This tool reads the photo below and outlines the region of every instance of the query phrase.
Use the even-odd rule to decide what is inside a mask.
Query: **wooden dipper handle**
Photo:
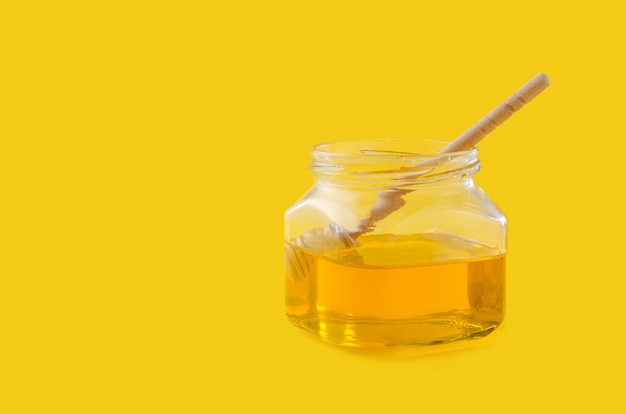
[[[539,73],[516,92],[495,108],[479,121],[441,150],[440,154],[445,153],[468,150],[474,147],[479,141],[509,118],[512,114],[520,109],[551,84],[548,77],[544,73]],[[405,202],[402,196],[412,191],[410,190],[398,189],[379,194],[377,203],[372,208],[369,216],[359,222],[356,229],[349,234],[354,241],[361,235],[373,230],[377,222],[383,219],[403,206]],[[435,163],[441,159],[437,158],[419,165],[425,165]]]
[[[492,110],[484,117],[449,144],[439,152],[444,153],[466,150],[473,148],[479,141],[509,118],[515,112],[520,109],[534,98],[541,92],[550,85],[549,78],[541,72],[524,85],[516,92]]]

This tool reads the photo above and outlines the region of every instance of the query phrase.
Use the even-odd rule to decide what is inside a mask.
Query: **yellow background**
[[[625,291],[623,190],[626,12],[621,1],[322,1],[181,1],[157,2],[1,0],[0,5],[0,413],[317,413],[360,412],[555,413],[623,412],[625,404],[624,309]],[[290,326],[283,314],[282,214],[313,182],[307,169],[310,146],[321,141],[370,137],[423,137],[451,139],[541,70],[551,76],[552,86],[480,145],[483,169],[476,179],[509,217],[508,323],[495,339],[481,347],[422,356],[384,356],[350,352],[327,345]]]

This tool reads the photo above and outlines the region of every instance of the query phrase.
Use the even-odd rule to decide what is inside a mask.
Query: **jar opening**
[[[363,139],[357,140],[322,143],[312,148],[312,159],[311,168],[316,178],[336,183],[359,181],[366,184],[382,184],[389,187],[419,184],[461,177],[472,177],[479,169],[478,150],[474,148],[464,151],[451,152],[443,154],[438,153],[450,142],[444,140],[424,139]]]
[[[412,139],[391,138],[387,139],[362,139],[346,141],[338,141],[322,143],[313,147],[312,152],[321,155],[333,155],[339,157],[356,157],[382,161],[397,158],[404,160],[408,157],[414,157],[422,160],[429,157],[441,157],[439,151],[445,147],[451,141],[431,139]],[[476,147],[469,150],[446,153],[446,155],[457,155],[470,154],[477,151]]]

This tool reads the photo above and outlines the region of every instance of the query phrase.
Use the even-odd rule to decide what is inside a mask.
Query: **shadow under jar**
[[[345,346],[369,348],[401,348],[448,343],[484,337],[501,325],[504,317],[505,293],[506,217],[476,184],[473,178],[480,168],[477,149],[439,154],[447,141],[407,139],[371,139],[320,144],[312,149],[311,169],[315,178],[314,186],[285,213],[286,316],[295,325],[329,342]]]

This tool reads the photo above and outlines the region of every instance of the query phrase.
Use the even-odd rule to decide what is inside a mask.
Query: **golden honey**
[[[482,337],[496,329],[503,322],[505,303],[505,255],[494,248],[455,236],[437,233],[416,236],[367,235],[359,239],[359,246],[345,248],[331,257],[324,257],[286,242],[286,313],[292,323],[332,343],[356,347],[405,347],[438,344]]]

